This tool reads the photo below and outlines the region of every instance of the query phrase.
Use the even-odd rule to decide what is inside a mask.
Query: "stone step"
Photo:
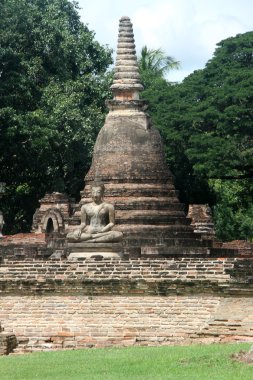
[[[126,231],[133,234],[139,235],[141,233],[139,232],[146,233],[153,233],[156,235],[160,233],[160,234],[164,234],[172,232],[180,232],[185,233],[183,232],[193,233],[193,227],[189,224],[189,220],[187,218],[187,223],[183,224],[165,224],[161,225],[155,224],[131,224],[117,225],[115,226],[115,230]],[[185,221],[185,218],[182,218],[183,221]],[[196,236],[200,236],[198,235],[193,235]]]
[[[136,200],[118,201],[117,203],[117,199],[114,203],[116,212],[121,211],[127,210],[133,212],[131,211],[140,210],[155,210],[168,212],[175,211],[183,211],[184,213],[184,205],[179,203],[178,201],[174,202],[168,201],[169,200],[165,200],[153,199],[155,200],[145,201],[147,200],[141,201]]]
[[[25,353],[29,353],[33,352],[33,347],[27,347],[27,344],[18,344],[17,348],[10,354],[11,356],[16,355],[23,355]]]
[[[170,198],[160,197],[162,198],[154,197],[141,197],[133,198],[135,197],[123,198],[116,198],[105,199],[105,201],[114,205],[116,212],[119,210],[141,210],[139,209],[148,210],[170,210],[168,211],[175,210],[180,210],[184,211],[185,207],[184,204],[179,203],[178,198]],[[84,199],[80,202],[79,211],[82,205],[89,203],[92,201],[89,197],[88,199]]]
[[[152,239],[164,239],[171,238],[178,239],[185,238],[196,239],[200,239],[200,236],[196,235],[193,231],[189,230],[189,231],[182,230],[184,231],[169,231],[171,230],[163,231],[159,230],[161,229],[154,231],[145,231],[145,232],[140,230],[135,232],[136,231],[130,231],[127,229],[125,233],[124,230],[121,229],[124,235],[124,238],[128,238],[128,236],[132,236],[130,237],[133,238],[137,239],[141,236],[145,235]]]
[[[138,239],[139,236],[147,236],[151,238],[190,238],[199,240],[203,240],[202,235],[194,233],[192,226],[177,225],[161,226],[158,225],[154,226],[136,226],[135,224],[133,229],[130,225],[125,228],[124,224],[119,226],[115,227],[115,229],[122,231],[125,237],[131,236],[132,237]]]
[[[149,246],[153,247],[159,245],[167,247],[201,247],[211,247],[212,245],[212,241],[205,240],[201,240],[190,238],[164,238],[160,239],[159,237],[155,239],[156,238],[150,238],[147,236],[140,236],[138,240],[136,238],[128,237],[125,239],[127,243],[127,245],[132,247],[143,246]]]
[[[151,247],[148,249],[144,247],[141,250],[141,255],[142,257],[149,256],[157,256],[157,255],[165,257],[178,257],[182,256],[193,257],[193,256],[202,257],[210,256],[210,249],[205,247],[163,247],[156,249],[156,247]]]
[[[160,210],[153,210],[140,209],[136,210],[131,210],[131,214],[128,210],[117,210],[116,217],[119,219],[124,218],[122,219],[131,218],[148,217],[152,218],[153,217],[163,218],[164,217],[186,217],[184,212],[181,210],[170,210],[166,209]]]
[[[182,231],[185,230],[189,231],[193,231],[193,227],[191,225],[191,219],[184,217],[170,217],[169,221],[158,223],[156,219],[154,224],[151,219],[147,218],[140,220],[141,219],[136,220],[122,219],[124,218],[118,219],[117,214],[116,215],[116,223],[115,230],[119,230],[123,231],[127,230],[131,231],[135,230],[139,232],[146,231],[152,231],[156,230],[158,231],[175,230],[173,229]],[[78,226],[80,223],[80,215],[75,215],[69,219],[69,226]]]
[[[221,248],[213,247],[211,247],[210,250],[210,255],[212,255],[214,257],[233,257],[238,256],[239,252],[238,249],[226,248],[219,247]]]
[[[5,333],[1,332],[2,330],[1,328],[0,333],[0,356],[10,354],[16,348],[17,344],[17,339],[15,335],[11,333]]]
[[[195,256],[200,257],[211,257],[215,258],[220,257],[220,258],[231,257],[235,257],[237,254],[237,250],[227,249],[220,249],[209,247],[199,247],[189,246],[185,247],[175,246],[171,247],[157,246],[155,247],[141,247],[141,256],[155,256],[160,255],[166,257],[177,257],[184,256],[191,257]],[[133,250],[133,253],[136,249],[136,247],[129,247],[129,251]]]
[[[172,184],[168,185],[169,184],[157,184],[159,185],[154,184],[150,185],[151,184],[113,184],[112,186],[106,185],[105,194],[105,198],[109,203],[109,200],[114,198],[116,199],[122,197],[126,198],[131,197],[169,197],[177,199],[179,194]],[[84,191],[81,194],[81,198],[87,198],[90,200],[91,191],[89,186],[86,186]]]
[[[137,212],[129,213],[121,211],[117,211],[115,220],[117,225],[122,224],[136,224],[151,225],[155,224],[157,225],[180,224],[190,224],[192,220],[189,220],[185,217],[183,212],[171,212],[171,214],[168,212],[164,213],[156,212],[152,214],[150,209],[146,214],[143,211],[138,214]]]

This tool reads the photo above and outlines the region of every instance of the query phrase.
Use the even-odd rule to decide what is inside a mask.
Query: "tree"
[[[168,162],[176,177],[176,184],[181,192],[182,200],[187,203],[198,203],[207,202],[214,206],[214,215],[217,223],[216,228],[219,237],[228,239],[235,238],[252,238],[253,234],[251,219],[253,199],[252,198],[253,188],[252,184],[253,172],[253,97],[252,93],[253,83],[253,31],[232,37],[220,42],[212,58],[203,70],[196,71],[185,79],[181,84],[163,86],[163,90],[159,90],[158,100],[154,103],[152,96],[148,97],[152,101],[151,110],[152,117],[165,139]],[[224,233],[224,224],[230,225],[229,233]],[[232,190],[234,195],[226,196],[227,189]],[[240,202],[230,201],[240,196]]]
[[[208,185],[206,180],[195,175],[193,168],[186,153],[188,137],[186,137],[184,129],[182,127],[183,123],[185,104],[180,103],[180,96],[178,92],[180,89],[180,85],[169,82],[166,78],[166,74],[171,70],[180,68],[180,63],[173,58],[165,54],[161,49],[155,50],[149,49],[144,46],[138,59],[141,80],[144,85],[144,90],[141,96],[149,102],[149,110],[154,126],[160,130],[165,144],[167,159],[168,164],[175,176],[175,182],[176,186],[180,191],[180,198],[182,202],[189,203],[196,202],[196,198],[200,202],[206,202],[207,194],[209,194],[208,200],[211,196]]]
[[[111,61],[111,51],[99,45],[94,38],[94,34],[80,21],[76,3],[64,0],[2,0],[0,28],[0,151],[1,181],[7,182],[7,193],[4,198],[3,209],[9,232],[29,230],[32,217],[38,201],[46,191],[65,191],[74,196],[78,194],[83,185],[83,178],[90,164],[92,148],[97,134],[104,121],[105,107],[104,102],[108,93],[108,76],[106,71]]]
[[[190,95],[195,116],[192,127],[188,154],[194,165],[194,170],[210,178],[236,179],[253,178],[253,126],[252,122],[253,116],[253,96],[252,92],[253,82],[253,59],[252,55],[253,43],[253,31],[220,41],[213,57],[207,64],[205,69],[187,78],[182,86],[188,87],[188,96]]]
[[[138,63],[140,75],[145,88],[149,88],[153,85],[154,86],[159,85],[159,81],[162,84],[166,82],[166,74],[170,71],[174,69],[178,69],[180,65],[178,61],[176,61],[172,56],[167,56],[165,52],[161,49],[149,49],[145,45],[141,50],[140,56],[138,58]]]
[[[207,202],[213,206],[218,237],[227,239],[253,237],[252,217],[253,191],[252,181],[253,175],[253,154],[252,96],[253,74],[252,65],[253,31],[220,41],[213,57],[203,70],[196,71],[185,79],[182,84],[170,84],[158,74],[155,82],[149,73],[146,77],[146,85],[143,96],[150,101],[150,111],[154,125],[159,128],[165,141],[168,164],[174,173],[176,185],[180,192],[182,201],[186,203],[198,203]],[[225,225],[230,226],[226,232]],[[229,189],[229,197],[226,195]],[[234,201],[240,198],[240,202]]]
[[[141,75],[147,72],[151,73],[155,76],[164,78],[165,76],[170,70],[179,68],[179,62],[172,57],[171,56],[167,56],[165,52],[161,49],[149,49],[145,45],[141,50],[140,57],[139,55],[138,61],[140,73]]]
[[[188,101],[188,116],[191,115],[190,132],[187,145],[186,153],[197,176],[206,178],[209,182],[209,186],[214,192],[216,196],[214,215],[218,237],[226,240],[242,238],[252,239],[253,233],[252,213],[253,205],[253,121],[253,97],[252,93],[253,83],[253,59],[252,55],[253,43],[253,31],[219,42],[213,58],[209,61],[204,69],[191,75],[184,81],[181,90],[186,90]]]
[[[222,240],[247,239],[252,241],[253,237],[253,219],[252,184],[247,180],[236,180],[232,181],[216,180],[211,180],[210,184],[213,188],[217,196],[217,201],[214,207],[214,218],[217,234],[218,237]]]

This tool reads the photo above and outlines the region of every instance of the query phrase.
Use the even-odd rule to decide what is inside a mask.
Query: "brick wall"
[[[3,237],[0,241],[0,263],[6,258],[13,260],[30,260],[34,258],[43,258],[53,253],[47,248],[46,235],[41,233],[42,234],[28,233],[21,233],[13,235],[7,235]]]
[[[0,266],[0,319],[4,325],[6,333],[13,333],[18,337],[20,351],[46,350],[51,349],[136,345],[184,344],[195,342],[242,341],[253,340],[253,261],[235,258],[217,259],[185,259],[158,259],[153,261],[143,260],[111,260],[79,262],[47,262],[35,261],[28,263],[23,261],[5,262]]]

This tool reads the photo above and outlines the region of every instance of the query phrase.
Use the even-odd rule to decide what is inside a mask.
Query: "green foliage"
[[[214,217],[217,233],[217,237],[222,240],[247,239],[252,241],[253,237],[253,209],[252,198],[253,188],[252,183],[246,180],[242,181],[234,181],[210,180],[209,183],[217,195],[217,202],[214,208]]]
[[[180,191],[180,197],[182,202],[189,203],[205,203],[212,200],[212,194],[209,188],[207,180],[202,177],[195,174],[192,164],[189,160],[187,153],[189,134],[189,124],[186,129],[185,120],[186,104],[182,102],[179,93],[180,89],[180,85],[168,82],[163,76],[157,74],[155,69],[151,75],[149,70],[141,70],[141,78],[144,85],[144,90],[142,94],[142,98],[147,99],[149,103],[149,110],[154,126],[160,130],[165,144],[167,160],[169,166],[175,176],[175,182],[176,186]]]
[[[202,177],[207,178],[227,179],[222,182],[217,182],[213,188],[217,198],[214,213],[218,237],[225,239],[251,239],[253,234],[252,212],[253,204],[253,190],[252,186],[253,170],[253,98],[252,94],[253,80],[253,59],[252,55],[253,43],[253,31],[231,38],[229,38],[219,43],[213,58],[209,61],[204,69],[189,76],[180,87],[180,94],[185,91],[182,99],[187,101],[187,120],[191,115],[191,121],[184,129],[189,128],[189,132],[186,153],[196,175]]]
[[[100,349],[36,353],[25,355],[0,357],[0,374],[1,380],[63,380],[81,380],[85,379],[94,380],[145,380],[165,380],[201,380],[205,379],[216,380],[236,380],[240,379],[251,380],[253,375],[253,369],[252,365],[237,362],[232,360],[231,355],[242,350],[249,350],[250,344],[222,344],[182,346],[140,347],[133,347],[117,349]]]
[[[111,52],[97,43],[92,32],[80,22],[76,4],[66,0],[2,0],[1,5],[0,36],[0,74],[1,78],[0,97],[0,151],[1,181],[7,182],[7,194],[3,199],[1,208],[3,209],[9,232],[29,230],[32,217],[39,199],[48,191],[65,191],[76,197],[83,185],[83,178],[90,165],[92,148],[98,131],[103,123],[105,111],[104,102],[108,94],[108,83],[110,78],[106,71],[111,61]]]
[[[140,55],[138,59],[139,70],[142,77],[146,77],[150,75],[154,78],[165,78],[165,76],[170,70],[174,69],[178,69],[180,65],[178,61],[176,61],[172,56],[167,56],[165,52],[161,49],[149,49],[145,45],[141,50]]]
[[[187,91],[186,95],[189,99],[193,114],[190,142],[188,154],[193,163],[195,171],[209,177],[224,178],[253,178],[253,129],[252,125],[253,113],[253,97],[252,93],[253,79],[253,59],[252,55],[253,43],[253,31],[220,42],[212,59],[207,64],[205,69],[191,75],[182,83],[182,88]]]
[[[186,203],[208,203],[214,207],[217,235],[225,239],[242,238],[252,238],[252,211],[253,197],[252,193],[253,165],[253,97],[252,93],[253,83],[253,31],[224,40],[220,42],[212,58],[203,70],[196,71],[185,79],[182,84],[171,84],[161,80],[161,76],[157,75],[157,81],[149,80],[149,75],[144,73],[144,82],[146,86],[143,97],[148,99],[151,105],[150,112],[155,125],[159,128],[165,141],[168,162],[175,176],[175,182],[181,193],[181,200]],[[236,200],[239,192],[241,201],[235,206],[228,201],[226,192],[229,187]],[[209,179],[223,179],[222,186],[210,186]]]

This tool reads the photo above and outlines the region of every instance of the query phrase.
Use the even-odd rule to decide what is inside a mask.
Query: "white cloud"
[[[83,21],[88,24],[90,29],[95,30],[97,40],[103,44],[107,44],[116,50],[119,17],[126,15],[130,17],[133,23],[137,50],[138,52],[144,44],[151,48],[162,48],[170,55],[181,62],[182,69],[169,76],[176,78],[171,80],[180,80],[194,70],[204,67],[205,63],[211,58],[217,43],[223,39],[252,30],[252,22],[253,4],[252,0],[123,0],[78,0],[83,9],[80,13]]]
[[[146,44],[152,47],[159,47],[161,40],[161,32],[165,29],[167,29],[169,24],[169,20],[173,12],[173,8],[170,3],[159,2],[155,5],[148,8],[141,8],[136,11],[133,15],[132,19],[134,26],[134,28],[138,30],[140,36],[138,36],[142,43],[142,45]]]

